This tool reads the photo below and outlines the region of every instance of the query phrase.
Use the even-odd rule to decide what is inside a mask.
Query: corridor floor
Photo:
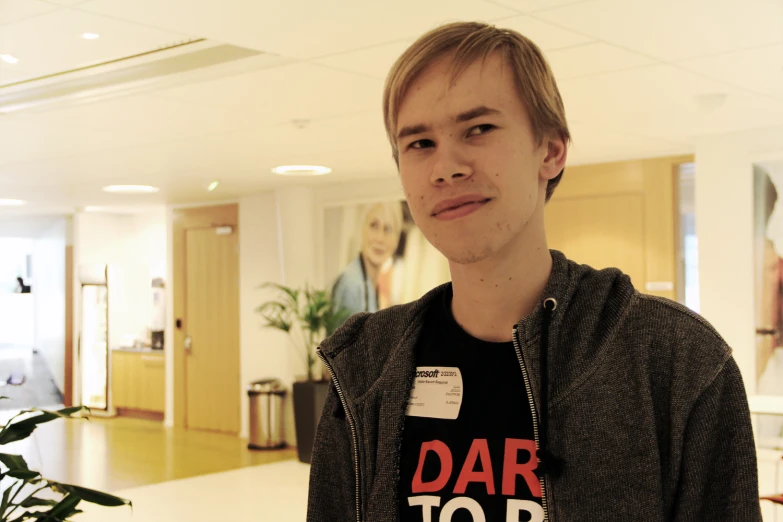
[[[0,345],[0,396],[5,396],[9,398],[0,402],[0,410],[15,410],[33,407],[46,407],[61,404],[63,399],[54,381],[49,368],[44,359],[39,353],[35,353],[31,347],[12,345]],[[18,386],[5,384],[10,375],[24,375],[26,381]]]

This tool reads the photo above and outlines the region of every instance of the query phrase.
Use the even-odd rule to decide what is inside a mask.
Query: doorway
[[[175,380],[175,425],[185,428],[238,434],[240,427],[239,300],[239,278],[238,205],[221,206],[176,210],[174,214],[173,233],[174,251],[174,311],[175,323],[174,348]]]

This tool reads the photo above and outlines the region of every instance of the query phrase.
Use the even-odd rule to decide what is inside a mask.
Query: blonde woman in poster
[[[352,314],[360,312],[376,312],[379,308],[382,276],[399,245],[403,219],[401,205],[398,201],[370,204],[358,223],[357,235],[361,237],[360,251],[338,277],[333,285],[332,294],[336,306],[346,309]],[[384,284],[382,289],[387,289],[389,284]]]
[[[756,227],[755,242],[756,268],[756,358],[757,395],[783,395],[783,262],[776,248],[776,242],[772,239],[776,234],[772,218],[778,198],[778,193],[774,183],[769,174],[758,166],[754,166],[756,201]],[[783,418],[776,416],[759,416],[758,427],[758,436],[779,438],[783,437]]]

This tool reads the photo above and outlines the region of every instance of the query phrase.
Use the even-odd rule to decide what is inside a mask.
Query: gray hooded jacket
[[[542,304],[514,327],[514,342],[534,404],[534,421],[545,426],[536,443],[561,464],[542,472],[543,500],[547,521],[760,521],[756,456],[749,411],[742,378],[728,346],[708,323],[679,304],[635,292],[630,279],[615,268],[599,271],[568,261],[563,254],[552,250],[553,270],[543,297],[557,300],[557,308],[550,312]],[[310,480],[307,522],[397,522],[399,462],[406,407],[415,372],[415,348],[427,309],[445,291],[442,285],[415,302],[374,313],[355,315],[318,349],[333,378],[315,441]],[[542,367],[547,368],[548,392],[542,394]]]

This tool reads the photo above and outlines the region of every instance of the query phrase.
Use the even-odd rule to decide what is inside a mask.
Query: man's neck
[[[479,339],[494,342],[504,342],[512,340],[512,327],[521,319],[533,312],[547,285],[552,269],[552,256],[542,235],[542,239],[524,249],[518,248],[511,252],[469,265],[450,264],[454,296],[452,303],[452,309],[455,319],[466,332]]]

